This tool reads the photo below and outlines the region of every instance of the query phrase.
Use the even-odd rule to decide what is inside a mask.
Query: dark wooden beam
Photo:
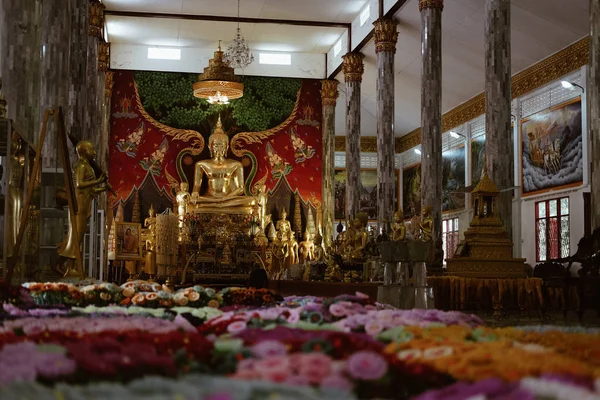
[[[384,16],[384,18],[388,18],[393,17],[408,0],[397,0],[396,2]],[[359,44],[352,51],[358,52],[363,49],[373,36],[374,29],[372,29]],[[329,75],[328,79],[334,79],[336,75],[340,73],[342,68],[341,64]]]
[[[300,26],[323,27],[350,29],[351,24],[349,23],[322,21],[290,20],[272,19],[222,16],[210,15],[176,14],[172,13],[133,12],[128,11],[105,10],[105,15],[138,18],[162,18],[187,20],[208,21],[241,23],[262,24],[293,25]]]

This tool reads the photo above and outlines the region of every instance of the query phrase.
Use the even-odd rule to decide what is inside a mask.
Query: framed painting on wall
[[[377,220],[377,169],[361,169],[360,176],[361,186],[360,191],[361,195],[360,206],[360,211],[367,213],[371,221]],[[334,205],[334,218],[337,220],[346,220],[345,209],[346,171],[344,168],[336,168],[334,175],[334,194],[335,198]],[[399,171],[395,169],[396,177],[397,194],[399,187]],[[395,197],[396,211],[398,208],[398,193]]]
[[[142,259],[141,227],[141,223],[121,222],[116,222],[116,260],[137,260]]]
[[[403,177],[402,181],[403,189],[403,199],[402,206],[405,219],[409,219],[416,215],[420,215],[421,211],[421,162],[403,169]]]
[[[455,193],[457,189],[465,186],[465,147],[461,146],[446,151],[442,153],[442,188],[443,192],[442,207],[443,212],[465,209],[465,193]]]
[[[582,112],[581,107],[581,97],[540,112],[521,120],[521,179],[522,195],[526,196],[544,192],[553,189],[576,186],[582,184],[583,180]]]
[[[471,141],[470,153],[471,175],[471,184],[473,187],[478,184],[482,176],[485,158],[485,135],[482,135]]]

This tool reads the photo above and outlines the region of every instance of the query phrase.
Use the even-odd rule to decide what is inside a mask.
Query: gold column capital
[[[105,89],[104,87],[105,93],[105,97],[109,99],[111,98],[114,84],[114,72],[112,71],[106,71],[105,74]]]
[[[320,93],[322,98],[322,104],[324,105],[335,106],[339,95],[338,88],[338,80],[321,80],[321,84],[322,84]]]
[[[390,18],[380,18],[373,23],[374,27],[374,38],[376,49],[376,53],[383,51],[396,52],[396,46],[398,35],[397,29],[398,21]]]
[[[363,64],[364,55],[360,53],[348,53],[341,57],[343,58],[342,69],[346,82],[362,82],[362,75],[364,71],[364,62]]]
[[[419,0],[419,10],[420,12],[426,9],[438,9],[443,10],[443,0]]]
[[[104,23],[104,15],[105,5],[98,0],[89,0],[89,20],[88,35],[97,37],[102,39],[102,31]]]
[[[110,43],[103,40],[103,39],[98,42],[98,70],[104,72],[108,70],[110,66]]]

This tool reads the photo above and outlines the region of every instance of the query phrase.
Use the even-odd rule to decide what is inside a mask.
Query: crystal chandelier
[[[249,47],[246,43],[244,38],[242,37],[239,25],[240,11],[240,0],[238,0],[238,24],[235,37],[232,42],[228,47],[225,53],[224,58],[232,68],[244,69],[254,61],[254,57]]]
[[[226,95],[222,95],[220,91],[216,91],[218,92],[213,96],[209,96],[207,101],[211,104],[221,104],[219,105],[225,104],[229,104],[229,100],[227,96]]]

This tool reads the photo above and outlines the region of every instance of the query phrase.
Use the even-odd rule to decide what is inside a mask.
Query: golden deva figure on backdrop
[[[426,241],[432,241],[433,220],[431,216],[431,206],[425,206],[422,211],[422,219],[420,224],[421,234],[421,240]]]
[[[90,141],[82,141],[77,144],[76,149],[79,158],[73,168],[74,186],[78,211],[76,214],[75,221],[70,221],[69,228],[67,236],[57,249],[59,256],[57,268],[66,277],[82,277],[84,271],[79,271],[75,268],[76,250],[81,245],[87,226],[87,221],[91,214],[91,208],[93,197],[102,192],[108,190],[106,186],[98,187],[107,181],[107,176],[103,173],[97,178],[93,169],[90,164],[90,160],[94,159],[96,155],[96,151]],[[67,269],[63,272],[62,267],[67,262]],[[77,236],[75,236],[74,227],[77,229]]]
[[[211,159],[198,161],[195,165],[193,189],[191,195],[191,200],[196,212],[221,212],[250,214],[256,201],[253,197],[244,195],[244,175],[242,162],[226,158],[229,145],[229,138],[223,131],[220,116],[216,126],[209,138],[209,147]],[[208,183],[208,188],[205,195],[200,195],[200,189],[205,176]]]
[[[392,241],[400,241],[405,240],[406,236],[406,227],[404,223],[404,215],[402,210],[398,210],[394,215],[394,222],[391,227],[392,233],[391,237]]]

